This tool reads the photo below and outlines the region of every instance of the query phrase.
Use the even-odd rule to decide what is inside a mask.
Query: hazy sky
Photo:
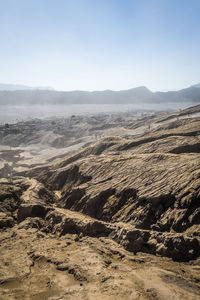
[[[23,84],[34,86],[51,86],[57,89],[68,90],[80,89],[87,90],[95,90],[110,89],[119,90],[144,85],[153,90],[165,90],[182,88],[200,82],[200,0],[0,0],[0,82]]]

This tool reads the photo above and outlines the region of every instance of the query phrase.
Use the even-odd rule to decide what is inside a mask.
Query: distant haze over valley
[[[74,115],[92,114],[101,113],[115,113],[135,111],[169,111],[181,109],[196,105],[200,103],[200,85],[191,86],[191,87],[177,91],[161,92],[152,92],[146,87],[139,87],[127,90],[115,91],[109,90],[88,92],[90,91],[59,91],[42,88],[33,88],[22,85],[10,85],[0,84],[0,122],[2,124],[8,122],[16,122],[20,120],[29,120],[34,118],[38,118],[42,119],[46,118],[63,117],[68,117]],[[1,90],[1,88],[5,88],[6,86],[7,90]]]
[[[14,84],[10,84],[0,83],[0,91],[8,91],[25,90],[39,90],[37,89],[42,90],[54,90],[53,88],[49,87],[44,87],[46,86],[40,87],[32,87],[24,85]]]

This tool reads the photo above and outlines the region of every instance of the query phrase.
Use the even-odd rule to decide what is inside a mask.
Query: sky
[[[108,89],[119,90],[133,88],[139,86],[145,86],[154,91],[178,90],[200,82],[200,0],[0,0],[0,83],[24,84],[31,86],[50,86],[59,90],[103,90]]]

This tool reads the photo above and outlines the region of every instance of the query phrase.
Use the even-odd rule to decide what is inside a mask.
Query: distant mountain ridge
[[[200,88],[200,83],[193,85],[193,87]]]
[[[188,88],[177,91],[161,92],[152,92],[147,88],[143,86],[127,90],[115,91],[110,90],[87,92],[89,91],[66,91],[46,90],[37,88],[35,89],[29,88],[31,89],[7,90],[1,90],[1,84],[0,87],[0,105],[27,105],[40,104],[44,105],[51,104],[56,104],[61,105],[68,104],[126,104],[157,103],[171,103],[190,102],[196,104],[200,104],[200,88],[197,88],[197,86],[192,86]]]

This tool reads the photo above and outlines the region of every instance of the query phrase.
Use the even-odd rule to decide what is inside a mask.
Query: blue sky
[[[32,86],[50,86],[62,90],[99,90],[108,89],[121,90],[144,85],[153,90],[168,90],[179,89],[200,82],[200,0],[0,0],[0,82],[24,84]]]

